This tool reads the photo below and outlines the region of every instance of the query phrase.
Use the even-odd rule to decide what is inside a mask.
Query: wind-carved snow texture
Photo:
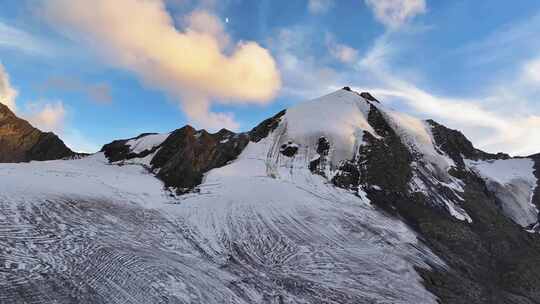
[[[537,184],[537,179],[534,174],[534,164],[533,160],[526,158],[521,159],[494,160],[482,161],[474,161],[468,160],[467,165],[475,172],[484,179],[489,190],[493,192],[500,201],[503,212],[515,222],[524,227],[532,226],[538,222],[538,210],[532,202],[532,198]]]
[[[167,195],[161,183],[139,165],[109,165],[101,153],[84,159],[11,165],[0,164],[0,303],[30,302],[35,303],[230,303],[436,303],[436,298],[424,288],[415,267],[446,266],[417,239],[415,233],[402,222],[377,211],[366,198],[333,186],[324,177],[310,173],[308,166],[320,135],[326,136],[330,141],[349,145],[333,154],[337,161],[362,141],[359,131],[354,125],[366,118],[360,104],[350,102],[344,121],[345,129],[330,129],[326,124],[333,114],[327,111],[316,126],[315,121],[295,126],[296,115],[293,109],[269,136],[257,143],[250,143],[236,160],[227,166],[209,171],[197,192],[175,198]],[[297,153],[290,157],[280,153],[281,145],[290,141],[298,145]],[[314,106],[312,115],[321,115]]]

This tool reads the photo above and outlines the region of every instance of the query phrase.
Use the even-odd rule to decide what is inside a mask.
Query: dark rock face
[[[412,197],[404,198],[405,204],[397,205],[398,213],[415,227],[426,243],[439,257],[443,258],[449,267],[449,270],[437,269],[431,272],[421,271],[426,287],[441,298],[443,303],[537,303],[540,297],[540,288],[538,284],[540,276],[536,270],[540,265],[539,251],[540,239],[537,234],[528,233],[502,214],[493,195],[488,192],[483,181],[470,173],[463,173],[462,180],[466,183],[464,198],[465,202],[463,206],[474,222],[469,224],[444,216],[435,209],[426,207],[429,203],[429,197]]]
[[[281,120],[281,118],[285,115],[286,111],[285,109],[274,116],[270,118],[265,120],[253,129],[248,133],[249,137],[252,142],[258,142],[264,138],[268,136],[268,134],[276,128]]]
[[[323,136],[318,139],[316,152],[320,155],[309,163],[309,168],[312,173],[320,175],[324,177],[328,177],[326,175],[325,170],[329,163],[328,156],[330,152],[331,145],[326,137]]]
[[[432,132],[438,147],[448,155],[458,166],[462,168],[464,167],[463,156],[468,159],[476,160],[499,159],[507,159],[511,157],[505,153],[491,154],[474,148],[472,144],[461,132],[447,128],[432,120],[427,121],[432,127]]]
[[[433,182],[435,178],[422,168],[423,164],[411,165],[419,160],[409,151],[376,108],[372,106],[368,119],[380,138],[365,133],[364,139],[367,144],[361,147],[353,159],[342,164],[342,170],[346,174],[338,173],[333,181],[335,185],[347,189],[363,189],[373,204],[387,212],[403,219],[418,232],[419,238],[447,264],[448,268],[432,265],[433,270],[416,269],[424,280],[424,285],[444,303],[539,303],[540,297],[540,236],[525,231],[502,213],[495,195],[489,191],[484,181],[473,173],[465,169],[462,155],[470,159],[505,159],[510,157],[504,154],[491,154],[478,150],[460,133],[430,121],[437,145],[458,164],[449,173],[461,180],[464,186],[463,201],[460,205],[472,217],[472,224],[455,219],[445,210],[435,203],[440,198],[456,200],[452,191]],[[410,191],[408,185],[414,173],[428,185],[428,193]],[[540,167],[540,156],[532,156],[536,163],[537,177]],[[540,191],[537,187],[535,198],[537,204]]]
[[[45,133],[31,126],[28,122],[17,117],[8,107],[0,103],[0,162],[26,162],[34,160],[52,160],[75,156],[76,154],[72,151],[53,133]]]
[[[371,101],[379,103],[379,100],[378,100],[374,97],[368,92],[364,92],[360,93],[360,96],[369,101]]]
[[[154,152],[160,147],[158,145],[150,150],[146,150],[139,153],[131,152],[127,143],[130,139],[125,139],[123,140],[116,140],[108,144],[104,145],[101,150],[109,160],[110,162],[114,162],[123,160],[127,160],[135,158],[141,158],[146,156]],[[132,139],[134,139],[139,139],[146,136],[157,134],[155,133],[144,133]]]
[[[316,150],[319,155],[324,156],[328,156],[330,149],[330,143],[326,137],[320,137],[317,144],[317,148]]]
[[[179,192],[185,192],[190,190],[202,182],[203,175],[211,169],[223,166],[237,157],[249,142],[249,136],[246,134],[236,134],[224,129],[215,134],[211,134],[203,130],[198,132],[190,126],[186,126],[173,132],[165,141],[151,162],[152,168],[159,168],[158,177],[165,182],[165,186],[177,188]]]
[[[377,186],[390,193],[405,193],[407,190],[407,184],[412,176],[411,163],[412,157],[406,146],[402,143],[399,137],[386,121],[381,112],[375,106],[371,106],[368,118],[369,123],[374,127],[375,131],[380,138],[375,137],[369,133],[364,133],[364,140],[368,143],[360,147],[356,161],[358,168],[361,173],[361,184],[368,186]],[[392,172],[392,174],[387,174],[384,172]]]
[[[360,178],[360,171],[356,163],[352,161],[347,160],[341,162],[338,167],[338,171],[334,177],[333,176],[332,182],[342,188],[356,191],[358,189]]]
[[[298,151],[298,145],[295,144],[291,141],[290,140],[287,144],[283,144],[280,148],[280,153],[285,156],[289,157],[293,157]]]

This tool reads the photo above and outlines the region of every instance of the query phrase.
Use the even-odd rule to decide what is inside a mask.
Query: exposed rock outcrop
[[[157,133],[143,133],[136,137],[131,139],[116,140],[108,144],[104,145],[101,150],[109,160],[109,161],[114,162],[123,160],[127,160],[135,158],[140,158],[145,157],[150,154],[154,152],[159,146],[152,147],[151,149],[145,150],[138,153],[131,150],[128,141],[132,140],[136,140],[150,135],[154,135]]]
[[[152,168],[159,169],[157,176],[164,181],[166,187],[175,187],[180,193],[189,191],[202,182],[203,174],[214,168],[220,167],[235,159],[242,151],[249,141],[249,136],[246,134],[236,134],[230,131],[223,129],[215,134],[211,134],[203,130],[198,131],[190,126],[186,126],[173,132],[163,143],[151,162]]]
[[[487,153],[478,149],[474,148],[473,144],[459,131],[450,129],[432,120],[426,120],[432,127],[432,132],[435,140],[438,147],[451,158],[459,167],[464,167],[464,158],[474,160],[503,159],[509,159],[510,157],[508,154],[502,153],[495,154]]]
[[[31,125],[26,121],[17,117],[8,107],[0,103],[0,162],[26,162],[36,160],[40,161],[45,160],[52,160],[75,156],[76,154],[67,147],[54,133],[48,132],[42,132]]]
[[[104,146],[101,150],[111,162],[123,161],[138,158],[143,158],[153,154],[149,163],[149,168],[158,178],[162,180],[167,188],[175,189],[177,193],[185,193],[191,191],[202,182],[203,174],[215,168],[221,167],[233,160],[239,155],[250,141],[257,142],[264,138],[277,127],[286,110],[284,110],[264,121],[250,131],[242,133],[235,133],[224,128],[216,133],[210,133],[205,130],[197,130],[188,125],[174,131],[162,142],[142,151],[134,151],[129,143],[148,136],[157,135],[153,133],[145,133],[134,138],[114,141]]]

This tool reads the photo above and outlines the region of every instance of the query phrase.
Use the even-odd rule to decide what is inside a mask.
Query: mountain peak
[[[9,117],[15,117],[15,115],[8,106],[0,102],[0,119],[3,119]]]
[[[43,132],[33,127],[30,123],[23,119],[19,118],[5,105],[0,103],[0,162],[26,162],[34,160],[51,160],[74,156],[76,154],[68,148],[54,133],[48,132]]]
[[[341,89],[342,90],[354,93],[359,95],[365,99],[371,102],[375,102],[380,103],[380,101],[374,97],[371,93],[367,92],[363,92],[359,93],[351,89],[351,87],[347,86],[346,86]]]

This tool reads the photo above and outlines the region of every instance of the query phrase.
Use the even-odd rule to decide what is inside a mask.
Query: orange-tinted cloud
[[[12,111],[16,112],[16,105],[15,101],[18,93],[11,85],[9,76],[5,70],[4,66],[0,63],[0,103],[4,104],[9,107]]]
[[[57,102],[53,104],[49,103],[32,103],[26,105],[26,110],[22,111],[17,107],[16,100],[18,93],[12,86],[10,82],[10,78],[3,65],[0,64],[0,102],[6,105],[14,112],[30,122],[34,126],[45,131],[53,131],[58,132],[62,130],[66,112],[62,102]]]
[[[62,102],[54,102],[56,103],[35,104],[31,104],[27,105],[27,110],[24,115],[27,120],[34,126],[41,130],[46,131],[50,131],[55,132],[61,134],[63,131],[66,111]]]
[[[182,107],[194,124],[215,129],[222,127],[237,128],[237,124],[229,114],[210,112],[211,101],[230,104],[239,103],[266,103],[274,97],[281,85],[280,76],[274,60],[268,51],[255,42],[243,41],[231,46],[220,19],[206,11],[196,11],[185,18],[185,28],[181,30],[177,29],[162,0],[95,0],[91,1],[79,0],[50,0],[43,3],[43,12],[48,21],[64,33],[77,40],[82,41],[93,47],[113,65],[126,69],[135,73],[148,85],[162,89],[181,101]]]

